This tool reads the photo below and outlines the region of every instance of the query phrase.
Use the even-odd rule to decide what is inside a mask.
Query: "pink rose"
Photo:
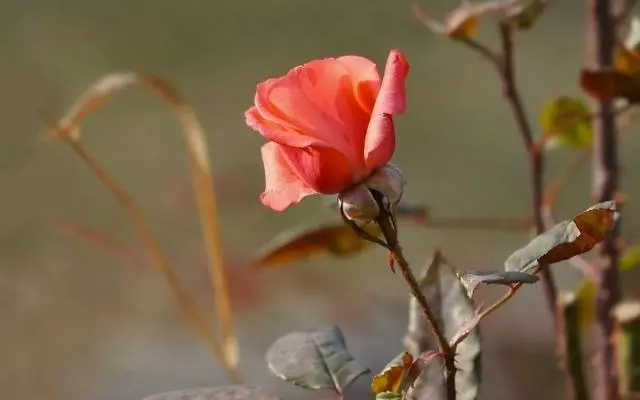
[[[261,150],[265,173],[266,187],[260,198],[263,204],[279,212],[305,197],[314,194],[337,194],[363,181],[389,162],[395,149],[395,135],[392,116],[405,110],[405,79],[409,70],[408,63],[400,51],[392,50],[389,55],[382,80],[373,61],[359,56],[347,56],[315,60],[294,68],[282,77],[269,79],[257,85],[255,105],[245,112],[247,124],[268,140]]]

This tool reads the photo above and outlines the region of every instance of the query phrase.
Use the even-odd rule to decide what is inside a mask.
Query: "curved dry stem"
[[[149,74],[125,72],[110,74],[102,77],[88,88],[53,129],[45,133],[43,139],[62,139],[66,141],[119,200],[127,215],[137,228],[155,262],[183,308],[188,314],[213,351],[234,381],[240,380],[237,374],[238,354],[238,345],[233,322],[220,242],[213,180],[211,175],[205,135],[192,110],[183,102],[178,93],[159,77]],[[216,302],[217,319],[224,345],[220,345],[202,319],[198,317],[199,313],[179,284],[173,271],[163,255],[141,214],[119,185],[107,173],[94,158],[90,157],[80,142],[80,124],[82,120],[105,104],[113,94],[135,84],[146,86],[165,100],[176,114],[182,125],[187,145],[189,164],[200,214],[200,219],[209,260],[209,272]]]

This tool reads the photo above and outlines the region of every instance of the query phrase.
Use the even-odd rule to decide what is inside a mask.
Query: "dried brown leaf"
[[[200,218],[209,260],[209,268],[212,284],[215,294],[218,325],[223,337],[223,363],[229,371],[235,371],[238,361],[238,346],[234,328],[220,244],[213,181],[210,170],[206,140],[202,129],[192,110],[180,97],[177,91],[161,78],[151,74],[128,72],[120,72],[105,75],[92,84],[79,98],[65,115],[48,131],[42,137],[46,139],[56,138],[65,140],[95,174],[115,195],[143,239],[155,264],[160,270],[183,308],[187,307],[188,300],[172,268],[163,254],[140,211],[122,188],[87,151],[81,142],[80,125],[85,118],[105,104],[112,96],[126,88],[136,84],[152,90],[168,103],[182,124],[187,145],[190,168],[200,212]],[[203,336],[209,335],[202,322],[195,322]],[[207,338],[214,352],[218,352],[212,338]]]
[[[260,256],[254,261],[254,265],[261,267],[273,267],[304,260],[316,255],[328,253],[338,257],[347,257],[359,254],[372,243],[359,237],[352,228],[342,222],[318,226],[295,228],[285,231],[277,236],[260,251]],[[381,232],[377,224],[368,224],[363,228],[373,235],[380,236]]]
[[[524,247],[511,254],[505,262],[505,270],[532,273],[540,266],[548,265],[563,261],[588,251],[603,240],[606,234],[611,230],[618,215],[615,201],[599,203],[579,214],[572,220],[562,221],[533,239]]]

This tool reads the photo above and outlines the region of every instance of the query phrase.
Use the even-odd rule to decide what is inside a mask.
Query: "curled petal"
[[[389,54],[386,65],[384,75],[374,108],[374,113],[385,113],[393,115],[404,112],[406,103],[405,80],[409,72],[409,65],[403,54],[399,51],[394,49]]]
[[[348,158],[342,153],[334,149],[328,148],[310,146],[303,149],[281,146],[281,151],[283,156],[287,161],[291,170],[295,171],[302,181],[309,187],[321,194],[337,194],[362,178],[365,173],[354,169]]]
[[[365,164],[369,171],[373,171],[387,163],[391,158],[395,150],[395,129],[393,120],[391,114],[381,114],[373,115],[369,123],[369,127],[367,133],[364,150]]]
[[[306,196],[318,193],[300,179],[296,173],[292,170],[282,154],[280,145],[271,142],[262,146],[261,150],[265,173],[265,189],[261,196],[261,200],[264,205],[276,211],[282,211],[292,204],[297,203]]]
[[[359,184],[348,189],[339,195],[338,200],[340,208],[346,218],[361,226],[375,219],[379,214],[380,210],[376,201],[370,191],[366,186]]]
[[[365,163],[368,169],[372,170],[386,164],[395,150],[395,134],[392,116],[403,112],[406,104],[405,80],[409,70],[409,64],[399,50],[392,50],[389,55],[380,89],[373,110],[366,134],[364,151]]]

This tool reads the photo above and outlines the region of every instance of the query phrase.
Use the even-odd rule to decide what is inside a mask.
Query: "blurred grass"
[[[128,243],[137,244],[135,234],[108,193],[67,149],[59,145],[32,152],[30,145],[42,128],[36,113],[41,107],[61,114],[89,84],[106,72],[123,69],[153,72],[166,77],[186,96],[208,133],[226,257],[231,270],[234,308],[238,306],[242,372],[248,380],[279,389],[291,398],[302,398],[302,392],[287,387],[269,375],[261,355],[273,339],[287,331],[337,322],[342,325],[352,352],[375,370],[398,352],[405,322],[406,290],[401,281],[388,273],[381,249],[337,265],[329,257],[278,270],[256,272],[243,267],[249,255],[276,233],[298,221],[312,223],[331,215],[316,198],[279,215],[264,208],[257,198],[264,184],[258,151],[263,139],[245,127],[242,113],[251,103],[256,83],[315,57],[355,53],[383,62],[391,46],[403,50],[411,63],[408,111],[398,119],[398,148],[394,161],[402,167],[409,182],[405,199],[429,204],[438,215],[522,216],[529,211],[527,173],[523,149],[491,67],[463,47],[432,37],[411,15],[409,2],[352,0],[174,1],[34,0],[28,3],[9,0],[0,5],[0,122],[0,181],[3,187],[0,214],[0,310],[4,316],[0,332],[0,383],[5,397],[15,399],[133,399],[164,390],[225,383],[224,375],[178,312],[159,277],[50,230],[50,222],[69,218],[103,230]],[[144,209],[153,231],[200,304],[211,304],[198,224],[177,123],[147,94],[132,91],[87,120],[84,129],[87,145]],[[523,289],[512,302],[489,320],[485,326],[484,398],[538,398],[539,382],[544,380],[548,398],[558,398],[561,388],[550,339],[551,329],[539,286]],[[532,119],[547,99],[559,94],[579,95],[576,74],[584,59],[583,6],[580,2],[555,2],[533,31],[517,38],[519,81]],[[470,268],[499,266],[510,252],[526,242],[527,234],[431,231],[405,225],[400,233],[409,258],[416,266],[428,258],[430,250],[440,246],[456,265]],[[632,133],[622,145],[623,183],[631,204],[625,208],[624,230],[634,243],[640,236],[637,177],[640,140]],[[559,220],[589,206],[589,172],[583,169],[558,203]],[[549,155],[549,171],[554,176],[573,156],[563,151]],[[567,267],[557,266],[561,287],[570,289],[579,276]],[[455,3],[435,0],[421,2],[433,14],[442,14]],[[526,362],[534,376],[503,377]],[[496,38],[493,28],[484,25],[479,36],[490,44]]]

